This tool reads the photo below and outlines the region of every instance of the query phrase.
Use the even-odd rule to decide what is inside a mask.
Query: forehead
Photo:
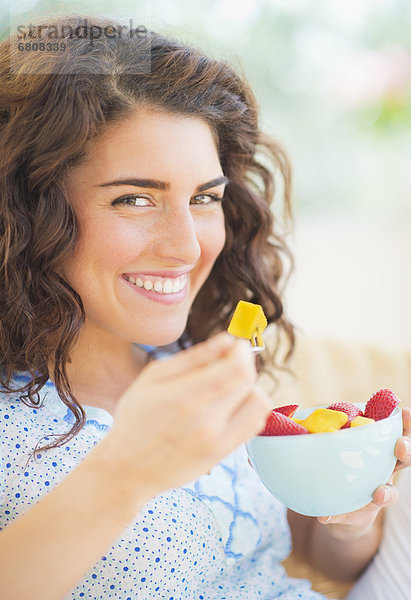
[[[94,179],[107,180],[110,176],[117,177],[122,174],[126,176],[134,175],[151,177],[154,175],[172,179],[176,174],[198,180],[214,177],[221,173],[221,169],[214,135],[209,125],[200,118],[145,108],[140,108],[124,119],[110,124],[99,138],[90,143],[85,159],[81,164],[73,168],[72,176],[83,178],[92,175]]]

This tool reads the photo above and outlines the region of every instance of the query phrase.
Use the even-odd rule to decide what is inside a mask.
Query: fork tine
[[[266,349],[264,344],[261,346],[250,346],[251,352],[256,353],[260,352]]]

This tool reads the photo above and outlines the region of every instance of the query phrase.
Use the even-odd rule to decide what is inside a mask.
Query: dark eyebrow
[[[157,189],[164,191],[170,191],[170,184],[167,182],[151,179],[145,179],[131,178],[129,179],[122,179],[100,184],[96,187],[118,186],[129,185],[139,187]],[[227,184],[231,181],[226,176],[220,176],[200,185],[196,188],[196,192],[203,191],[223,184]]]

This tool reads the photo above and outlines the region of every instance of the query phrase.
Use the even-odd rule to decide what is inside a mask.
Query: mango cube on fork
[[[227,330],[231,334],[237,337],[244,338],[250,340],[253,352],[257,352],[264,350],[265,346],[262,334],[267,326],[267,320],[261,305],[256,304],[246,301],[240,300],[237,305]]]

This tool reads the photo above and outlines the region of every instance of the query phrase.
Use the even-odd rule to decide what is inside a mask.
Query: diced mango
[[[365,425],[370,424],[375,422],[375,420],[374,419],[361,416],[356,416],[351,422],[351,427],[353,427]]]
[[[303,423],[304,419],[292,417],[291,416],[292,420],[301,425]]]
[[[264,345],[261,336],[267,325],[267,320],[261,306],[247,301],[240,300],[237,305],[227,330],[231,334],[237,337],[244,338],[250,340],[254,346],[256,342],[260,346]]]
[[[338,430],[348,421],[348,416],[346,413],[329,409],[322,408],[318,408],[299,423],[311,433],[333,432]]]

